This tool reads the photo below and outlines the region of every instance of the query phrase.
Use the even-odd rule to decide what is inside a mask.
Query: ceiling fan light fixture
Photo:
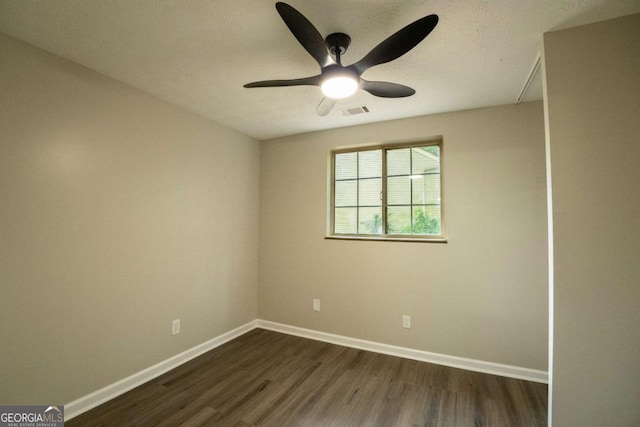
[[[438,16],[434,14],[423,17],[397,31],[376,46],[360,60],[348,66],[342,66],[341,56],[346,53],[351,41],[350,36],[344,33],[331,33],[325,39],[308,19],[293,7],[279,0],[275,6],[280,16],[291,32],[302,46],[315,60],[320,68],[320,74],[301,78],[257,81],[245,84],[245,88],[296,86],[320,86],[324,97],[316,109],[318,116],[326,116],[335,104],[335,100],[350,97],[360,88],[374,96],[385,98],[402,98],[415,94],[415,90],[407,86],[389,82],[364,80],[360,76],[369,68],[392,61],[404,55],[416,46],[434,29],[438,22]]]
[[[358,88],[358,81],[350,76],[335,76],[325,80],[321,85],[321,90],[325,96],[334,99],[341,99],[346,98],[354,94]]]

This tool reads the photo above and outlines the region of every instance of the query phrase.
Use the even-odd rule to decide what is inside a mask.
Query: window
[[[393,145],[334,151],[331,156],[332,168],[330,237],[345,238],[366,238],[398,240],[410,239],[443,241],[441,194],[441,159],[442,145],[439,141],[401,146]]]

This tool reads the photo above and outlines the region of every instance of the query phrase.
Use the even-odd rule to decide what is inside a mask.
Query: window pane
[[[404,149],[387,150],[387,176],[406,175],[410,175],[410,148]]]
[[[418,145],[399,148],[385,146],[360,151],[344,152],[333,155],[333,217],[334,233],[338,235],[391,235],[424,237],[442,235],[441,212],[441,184],[440,163],[441,147],[437,145]],[[384,193],[386,206],[381,198]]]
[[[387,179],[387,205],[407,205],[411,203],[411,179],[407,176],[402,176],[400,177],[391,177]]]
[[[441,233],[441,229],[440,206],[415,206],[413,209],[413,225],[412,232],[413,234],[432,235],[438,235]]]
[[[357,208],[335,208],[334,227],[334,232],[338,234],[357,234]]]
[[[387,207],[387,232],[390,234],[411,234],[411,206],[398,206],[396,207]]]
[[[412,188],[412,204],[440,204],[440,177],[439,173],[434,175],[414,175],[411,180]]]
[[[375,207],[371,208],[367,208],[360,208],[359,215],[359,219],[360,223],[359,225],[358,234],[382,234],[382,207]]]
[[[339,207],[342,206],[357,206],[357,183],[356,179],[351,181],[335,181],[335,206]]]
[[[380,195],[382,188],[382,180],[379,178],[375,178],[371,179],[367,179],[359,180],[359,190],[358,199],[359,197],[358,206],[381,206],[381,199]]]
[[[425,147],[420,147],[412,148],[412,174],[439,173],[440,169],[439,148],[438,146],[429,146]]]
[[[382,170],[382,150],[372,150],[370,151],[365,151],[359,152],[358,165],[359,170],[358,173],[359,178],[364,178],[381,177]]]
[[[335,155],[335,180],[352,179],[357,179],[357,152],[353,152],[351,153],[344,153]]]

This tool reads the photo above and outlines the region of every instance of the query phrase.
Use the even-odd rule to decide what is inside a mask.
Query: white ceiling
[[[640,12],[640,0],[287,0],[290,4],[308,18],[323,36],[333,32],[345,32],[351,36],[352,44],[342,61],[346,65],[356,62],[380,42],[404,26],[423,16],[435,13],[441,18],[438,26],[421,44],[399,59],[370,69],[362,76],[367,79],[390,81],[413,87],[418,92],[410,98],[390,99],[377,98],[363,91],[339,103],[327,117],[316,116],[315,107],[322,97],[319,88],[312,86],[245,89],[242,84],[258,80],[295,78],[316,75],[319,70],[315,61],[297,42],[277,13],[272,0],[0,0],[0,31],[66,58],[261,140],[318,130],[442,112],[513,103],[518,98],[538,54],[544,32]],[[543,98],[539,71],[524,97],[525,101]],[[341,111],[355,106],[367,106],[371,113],[346,116]]]

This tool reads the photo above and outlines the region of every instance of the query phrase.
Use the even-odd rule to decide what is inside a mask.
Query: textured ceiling
[[[640,12],[640,0],[291,0],[287,1],[310,20],[323,36],[333,32],[345,32],[351,36],[352,43],[342,62],[347,65],[357,61],[380,42],[404,26],[423,16],[434,13],[440,16],[439,24],[427,39],[398,60],[372,68],[362,76],[367,79],[396,82],[413,87],[418,92],[410,98],[380,99],[362,91],[338,104],[328,116],[318,117],[314,109],[323,96],[316,86],[246,89],[241,86],[250,81],[311,76],[319,71],[316,62],[297,42],[277,13],[272,0],[0,0],[0,31],[66,58],[261,140],[316,130],[450,111],[513,103],[518,98],[538,54],[544,32]],[[524,96],[524,101],[543,98],[539,71]],[[367,106],[370,113],[347,116],[342,111],[355,106]]]

